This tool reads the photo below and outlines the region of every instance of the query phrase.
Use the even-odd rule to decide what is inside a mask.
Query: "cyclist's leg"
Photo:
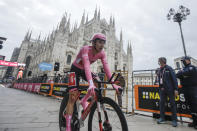
[[[87,101],[91,95],[88,91],[88,95],[87,93],[81,100],[81,102],[80,102],[84,110],[85,108],[86,110],[87,105],[88,107],[88,102]],[[93,80],[98,79],[99,79],[95,73],[91,73],[92,75]],[[87,81],[85,74],[85,72],[82,73],[82,78]],[[97,87],[97,83],[94,82],[94,84],[97,88],[98,86]]]
[[[66,108],[66,113],[65,117],[66,121],[66,131],[71,131],[71,121],[73,112],[74,104],[76,100],[78,94],[78,90],[73,90],[75,91],[71,90],[69,93],[69,98]]]
[[[74,104],[77,98],[78,92],[77,88],[79,85],[79,77],[80,77],[78,73],[76,72],[78,72],[72,65],[71,70],[71,72],[75,72],[76,84],[76,88],[70,90],[69,93],[69,98],[66,108],[66,116],[65,114],[66,122],[66,131],[71,131],[71,121],[74,108]]]

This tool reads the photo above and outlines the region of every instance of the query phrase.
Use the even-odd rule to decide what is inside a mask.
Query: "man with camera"
[[[192,116],[193,122],[188,124],[189,127],[195,127],[193,128],[197,129],[197,70],[195,66],[191,65],[191,58],[187,56],[183,57],[182,57],[181,61],[183,66],[183,69],[178,71],[177,75],[176,73],[177,78],[179,78],[182,86],[185,98],[187,103],[190,107],[190,112]]]

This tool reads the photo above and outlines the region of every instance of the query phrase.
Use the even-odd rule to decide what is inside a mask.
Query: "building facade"
[[[153,85],[157,84],[156,79],[156,75],[155,71],[152,71],[152,73],[147,73],[149,72],[145,73],[135,73],[133,76],[133,84],[136,85]]]
[[[1,81],[4,77],[6,73],[8,67],[4,66],[0,66],[0,79]]]
[[[24,75],[25,77],[31,70],[31,76],[40,76],[46,74],[53,77],[56,72],[52,70],[43,72],[39,69],[38,65],[43,62],[49,63],[53,65],[57,62],[61,65],[57,73],[63,75],[65,71],[69,71],[72,63],[76,57],[77,54],[82,46],[87,45],[92,45],[89,42],[91,38],[94,33],[102,33],[106,35],[107,39],[104,49],[106,53],[109,66],[112,72],[116,70],[127,70],[131,75],[133,64],[133,59],[132,52],[131,43],[128,43],[127,50],[127,54],[123,49],[123,38],[122,31],[120,32],[120,36],[119,40],[116,36],[115,19],[112,17],[110,17],[109,24],[105,19],[101,19],[100,14],[100,9],[98,12],[96,8],[94,16],[90,21],[84,12],[80,23],[77,27],[77,24],[74,24],[73,28],[71,28],[70,19],[65,12],[63,16],[61,21],[58,25],[56,29],[55,29],[42,41],[40,36],[36,39],[31,39],[32,32],[28,31],[25,36],[21,44],[17,62],[26,64]],[[92,71],[96,72],[100,72],[102,67],[101,61],[98,61],[91,65]],[[17,75],[17,70],[15,70],[13,75]]]
[[[10,62],[16,62],[18,58],[20,52],[20,48],[14,48],[14,50],[11,57]],[[4,76],[6,78],[11,77],[13,73],[13,72],[16,67],[7,67],[7,70]]]

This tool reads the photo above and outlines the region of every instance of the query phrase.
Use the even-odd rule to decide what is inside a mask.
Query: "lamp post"
[[[173,21],[178,23],[180,28],[181,35],[183,47],[185,56],[187,56],[186,49],[185,50],[185,45],[182,29],[181,22],[184,20],[186,20],[186,15],[187,17],[190,13],[190,10],[187,8],[181,5],[180,7],[179,5],[179,10],[176,11],[172,8],[170,9],[168,14],[167,15],[167,19],[170,20],[171,20],[172,17]]]

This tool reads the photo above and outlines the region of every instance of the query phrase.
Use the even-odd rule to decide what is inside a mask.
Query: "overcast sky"
[[[114,16],[116,25],[116,33],[118,40],[121,28],[123,32],[124,45],[125,51],[127,46],[128,41],[131,41],[133,50],[133,57],[134,59],[133,64],[135,70],[146,69],[152,69],[158,67],[157,61],[160,56],[166,57],[169,65],[174,66],[173,59],[184,55],[180,32],[178,24],[172,21],[167,21],[166,16],[170,8],[178,9],[179,5],[183,5],[191,10],[191,14],[187,16],[187,20],[182,22],[183,33],[185,40],[187,54],[197,59],[197,28],[195,23],[197,22],[197,0],[68,0],[0,0],[0,36],[8,38],[6,42],[2,45],[4,46],[2,50],[0,50],[0,55],[5,55],[7,60],[9,60],[13,51],[14,47],[19,47],[28,29],[33,31],[32,37],[36,39],[41,32],[42,39],[55,28],[65,12],[71,14],[71,22],[73,25],[76,21],[79,24],[84,11],[88,15],[90,20],[92,18],[96,7],[101,9],[101,18],[105,18],[108,22],[111,15]]]

